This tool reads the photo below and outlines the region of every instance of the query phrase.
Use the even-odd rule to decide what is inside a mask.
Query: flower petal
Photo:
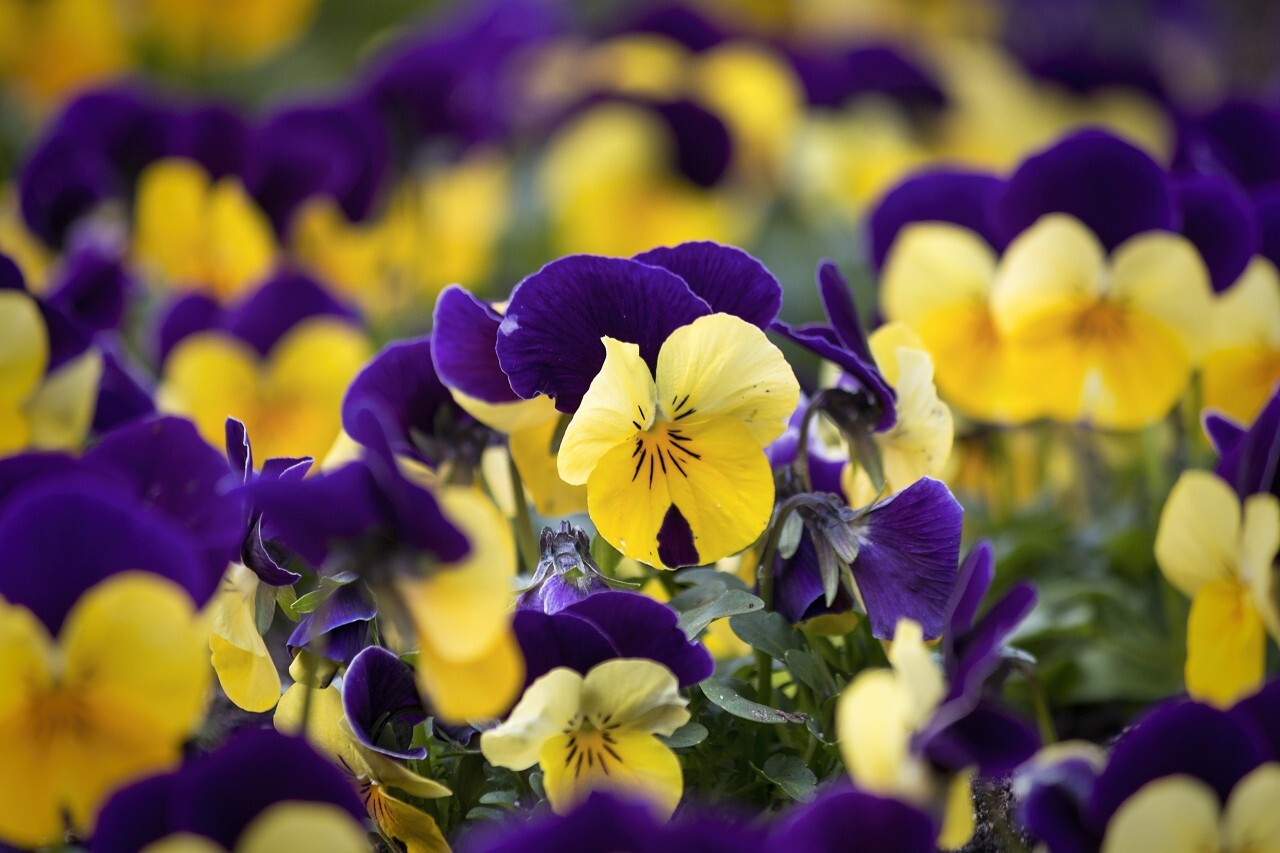
[[[426,747],[411,747],[414,728],[425,720],[427,715],[418,695],[413,668],[399,659],[392,651],[372,645],[364,650],[351,662],[344,679],[342,698],[346,718],[356,741],[363,747],[389,756],[408,759],[426,758]]]
[[[651,660],[620,658],[599,664],[587,673],[582,687],[581,712],[599,729],[612,726],[663,735],[669,735],[690,719],[686,699],[679,693],[679,686],[672,672],[660,663]]]
[[[207,610],[211,628],[210,643],[213,667],[224,692],[236,707],[255,713],[270,710],[280,700],[281,684],[278,672],[255,622],[255,605],[259,584],[257,577],[241,564],[230,568],[220,591],[210,603]]]
[[[1125,853],[1136,850],[1158,850],[1173,853],[1194,853],[1198,851],[1218,849],[1219,804],[1213,790],[1195,778],[1178,775],[1151,782],[1128,799],[1113,816],[1102,844],[1102,853]]]
[[[1237,574],[1236,551],[1241,525],[1241,504],[1228,484],[1213,474],[1201,471],[1185,471],[1173,487],[1162,511],[1155,542],[1155,554],[1159,565],[1167,580],[1188,597],[1193,597],[1206,583],[1233,578]]]
[[[976,245],[985,246],[988,253],[1004,247],[991,222],[993,201],[1004,182],[992,175],[978,172],[935,170],[915,174],[898,184],[882,198],[870,215],[868,221],[872,263],[879,269],[884,270],[892,255],[901,250],[901,243],[917,223],[931,223],[922,227],[943,227],[954,226],[955,230],[974,234]]]
[[[524,682],[524,666],[520,648],[512,631],[506,630],[497,637],[492,645],[480,655],[462,662],[451,661],[437,655],[432,647],[425,646],[420,650],[417,665],[419,689],[426,695],[437,716],[447,722],[462,722],[491,719],[499,715],[510,706]]]
[[[767,329],[781,309],[783,295],[781,285],[760,261],[738,248],[706,241],[682,243],[673,247],[658,248],[635,256],[633,260],[668,270],[683,279],[692,291],[709,305],[712,311],[734,315],[762,329]]]
[[[323,850],[329,853],[362,853],[368,850],[368,836],[363,826],[337,806],[325,803],[282,802],[268,808],[256,817],[238,838],[235,849],[237,853],[271,853],[285,849],[300,849]]]
[[[1219,707],[1225,707],[1257,690],[1263,683],[1266,639],[1262,620],[1255,608],[1250,590],[1236,580],[1217,579],[1204,584],[1193,597],[1187,628],[1187,656],[1185,674],[1188,692],[1194,698],[1206,701]]]
[[[673,813],[683,794],[683,773],[678,759],[672,750],[651,734],[623,728],[609,733],[609,741],[604,740],[604,733],[581,735],[556,733],[541,749],[540,758],[548,798],[556,813],[565,813],[584,800],[591,791],[600,790],[618,791],[641,798],[651,803],[658,816],[665,819]],[[595,744],[582,744],[579,739],[597,739]],[[590,765],[581,759],[590,756]]]
[[[47,365],[49,353],[48,338],[44,323],[34,299],[18,289],[0,291],[0,366],[0,406],[15,408],[26,400],[39,386]]]
[[[451,388],[473,398],[492,404],[511,403],[520,399],[500,365],[496,349],[502,316],[489,305],[456,284],[442,290],[436,302],[430,348],[431,356],[441,380]]]
[[[1280,812],[1274,806],[1280,799],[1280,765],[1272,761],[1257,768],[1239,782],[1228,799],[1223,817],[1223,836],[1229,850],[1269,850],[1280,849]]]
[[[567,483],[580,484],[586,482],[597,465],[606,454],[634,438],[636,434],[649,427],[656,415],[656,389],[652,374],[642,358],[638,346],[605,337],[602,341],[606,354],[603,366],[581,399],[578,409],[565,432],[558,457],[559,474]]]
[[[569,669],[558,668],[537,679],[527,690],[503,723],[481,735],[481,750],[487,760],[493,765],[519,771],[532,766],[539,761],[539,754],[548,740],[574,723],[575,715],[580,714],[584,677]]]

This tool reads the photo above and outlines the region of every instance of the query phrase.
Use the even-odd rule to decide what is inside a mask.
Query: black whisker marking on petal
[[[647,455],[647,451],[642,450],[636,464],[636,466],[633,472],[632,482],[634,482],[643,463]]]
[[[641,439],[636,439],[636,445],[631,458],[633,458],[640,453],[643,447],[643,443]]]
[[[690,394],[686,394],[684,398],[678,403],[674,405],[674,410],[677,411],[685,405],[689,399]]]
[[[668,446],[670,447],[679,450],[695,459],[702,459],[701,455],[679,444],[673,444]]]
[[[610,746],[606,744],[602,747],[606,751],[616,760],[620,763],[624,763],[621,758],[619,754]]]
[[[666,453],[680,473],[687,479],[688,475],[684,468],[683,468],[669,448]]]
[[[638,422],[634,420],[630,421],[637,430],[643,429],[642,425]]]
[[[678,442],[686,442],[694,440],[691,437],[685,436],[677,430],[668,430],[668,434],[671,439]]]
[[[661,465],[662,470],[665,476],[667,469],[665,460],[662,454],[660,453],[655,453]]]
[[[679,420],[689,416],[697,412],[696,408],[691,408],[686,411],[676,416],[674,420]]]
[[[579,753],[577,757],[577,762],[575,768],[575,777],[580,776],[582,771],[582,767],[584,759],[583,753]]]
[[[653,483],[654,471],[655,467],[654,464],[654,460],[653,456],[650,456],[649,461],[650,461],[649,470],[649,487],[652,488]],[[654,456],[657,456],[656,451]]]
[[[647,418],[645,412],[641,406],[637,405],[637,407],[640,417],[640,419],[642,422],[648,419]]]

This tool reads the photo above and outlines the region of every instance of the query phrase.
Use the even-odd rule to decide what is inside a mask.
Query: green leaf
[[[808,803],[813,797],[817,782],[817,777],[800,756],[787,753],[779,753],[769,757],[760,773],[775,784],[791,799]]]
[[[732,617],[730,621],[731,628],[740,639],[776,659],[783,660],[788,650],[802,648],[803,640],[801,633],[793,628],[785,618],[777,613],[760,610],[755,612]]]
[[[764,606],[763,601],[750,593],[735,589],[728,589],[720,592],[714,597],[682,612],[678,624],[689,640],[694,639],[712,622],[718,619],[762,610]]]
[[[298,618],[314,611],[331,594],[331,590],[321,587],[299,597],[293,602],[291,610]]]
[[[507,813],[505,810],[488,806],[477,806],[469,811],[464,818],[467,820],[498,820],[506,817]]]
[[[254,609],[255,627],[260,635],[265,635],[270,628],[276,612],[276,593],[275,588],[260,582],[255,592]]]
[[[700,723],[691,721],[680,727],[670,736],[659,736],[659,739],[669,747],[674,749],[690,747],[698,744],[705,740],[709,733],[707,728]]]
[[[740,718],[766,724],[803,723],[808,719],[807,714],[784,711],[766,706],[745,698],[734,689],[724,682],[709,679],[700,683],[700,688],[710,701],[727,712]]]
[[[277,601],[282,611],[286,617],[293,621],[300,621],[294,610],[294,606],[297,599],[297,595],[295,589],[291,586],[283,586],[274,588]]]
[[[747,584],[740,578],[733,574],[713,568],[685,568],[677,571],[674,575],[675,582],[683,586],[694,586],[712,585],[717,588],[749,590]]]
[[[783,661],[786,667],[798,681],[811,689],[821,696],[828,695],[835,692],[836,688],[834,682],[831,677],[813,655],[803,650],[797,649],[790,649],[784,652]]]
[[[612,575],[622,559],[622,555],[610,543],[597,533],[593,537],[590,544],[590,555],[600,569],[607,575]]]
[[[479,799],[479,804],[490,806],[498,806],[510,808],[516,806],[518,801],[518,795],[515,791],[505,790],[498,790],[484,793]]]

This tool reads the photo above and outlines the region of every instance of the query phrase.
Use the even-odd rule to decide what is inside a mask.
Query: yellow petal
[[[6,757],[0,764],[0,839],[25,847],[36,847],[57,842],[63,831],[62,810],[55,780],[56,768],[48,761],[40,741],[32,738],[32,726],[45,725],[37,697],[48,693],[52,685],[55,660],[52,641],[43,625],[25,608],[11,606],[0,600],[0,682],[11,689],[0,690],[0,753]]]
[[[608,452],[596,466],[588,482],[588,508],[600,534],[624,555],[659,568],[666,567],[659,535],[673,506],[690,530],[698,564],[710,563],[747,548],[764,530],[772,513],[774,490],[772,470],[756,439],[744,425],[729,418],[690,423],[676,422],[679,439],[671,438],[671,428],[663,427]]]
[[[1194,698],[1227,708],[1237,700],[1256,691],[1263,683],[1265,656],[1265,637],[1263,623],[1255,608],[1249,589],[1236,580],[1215,580],[1204,585],[1193,597],[1187,628],[1187,655],[1185,675],[1188,692]]]
[[[274,804],[258,815],[245,829],[237,841],[235,853],[276,853],[283,850],[310,850],[328,853],[368,853],[369,840],[365,829],[344,810],[332,804],[324,803],[287,801]]]
[[[76,697],[93,721],[80,728],[78,736],[55,737],[49,745],[49,761],[58,769],[65,804],[75,826],[89,832],[105,797],[126,782],[175,766],[181,758],[181,745],[197,728],[206,706],[210,676],[207,654],[207,630],[195,613],[185,591],[165,579],[138,571],[112,576],[84,594],[69,613],[60,638],[66,662],[63,683],[66,697]]]
[[[1241,522],[1240,503],[1230,486],[1209,471],[1187,471],[1179,478],[1163,507],[1155,541],[1155,554],[1159,565],[1167,580],[1187,596],[1192,597],[1208,582],[1235,577],[1237,571],[1236,552]]]
[[[1100,296],[1106,265],[1103,249],[1094,235],[1075,218],[1061,214],[1052,214],[1044,217],[1017,237],[1006,250],[1000,264],[992,292],[993,312],[998,326],[1003,333],[1019,337],[1033,336],[1043,321],[1077,309]]]
[[[842,694],[838,702],[836,715],[840,752],[845,764],[856,784],[876,793],[900,793],[919,798],[926,788],[922,770],[910,756],[909,747],[914,716],[910,694],[892,670],[874,669],[861,672]]]
[[[1150,782],[1125,801],[1110,820],[1102,846],[1103,853],[1134,853],[1139,850],[1166,853],[1198,853],[1202,851],[1219,849],[1219,807],[1217,795],[1203,782],[1188,776],[1176,775]]]
[[[482,423],[497,431],[508,434],[543,426],[548,422],[556,422],[562,414],[555,408],[554,401],[549,397],[540,395],[532,399],[506,403],[489,403],[467,395],[455,389],[449,391],[458,405]]]
[[[1227,848],[1233,851],[1280,851],[1280,811],[1275,806],[1280,800],[1280,765],[1271,760],[1255,769],[1238,782],[1228,798],[1223,818],[1223,834]]]
[[[651,803],[665,820],[673,813],[683,793],[683,773],[677,756],[652,734],[626,729],[618,729],[610,732],[598,731],[554,734],[541,748],[539,760],[544,773],[543,781],[552,809],[558,813],[567,813],[593,790],[610,790],[640,797]]]
[[[256,353],[244,343],[227,335],[213,332],[190,335],[173,348],[165,365],[163,380],[156,399],[161,409],[190,418],[205,441],[218,447],[225,438],[225,419],[232,415],[246,424],[253,438],[256,458],[269,458],[260,449],[259,431],[251,425],[260,423],[259,408],[260,390],[259,367]]]
[[[0,407],[15,408],[33,394],[40,384],[48,362],[48,338],[43,319],[35,302],[29,295],[17,290],[0,290]]]
[[[379,785],[370,789],[367,808],[384,835],[400,843],[405,853],[448,853],[450,848],[435,821],[420,810],[389,795]],[[362,850],[368,850],[367,841]]]
[[[210,642],[213,666],[221,687],[233,704],[254,713],[269,711],[280,700],[281,684],[277,669],[257,628],[255,614],[256,598],[259,587],[258,577],[244,566],[237,564],[230,568],[217,595],[208,606],[211,631]]]
[[[782,434],[798,403],[799,386],[792,370],[782,354],[759,328],[733,315],[712,313],[672,332],[660,350],[656,374],[658,404],[673,422],[678,418],[685,425],[717,419],[733,420],[745,424],[761,448]]]
[[[213,186],[208,200],[207,227],[210,231],[207,245],[210,282],[218,295],[224,298],[239,294],[258,283],[269,273],[274,260],[275,242],[269,220],[258,208],[238,180],[224,177]]]
[[[510,432],[509,449],[526,490],[532,498],[537,512],[549,518],[581,513],[587,510],[587,491],[584,486],[566,483],[559,474],[557,456],[551,452],[551,445],[559,426],[558,418],[544,421],[537,426]],[[537,400],[549,399],[538,396]]]
[[[367,765],[370,777],[382,785],[398,789],[414,797],[425,799],[436,799],[450,796],[452,792],[444,785],[413,772],[403,764],[384,755],[356,743],[355,747]],[[343,723],[343,728],[350,738],[349,725]]]
[[[481,655],[495,644],[501,634],[509,630],[513,578],[516,572],[516,552],[510,526],[495,505],[478,489],[454,486],[438,491],[438,498],[447,517],[464,532],[471,544],[470,554],[458,563],[441,565],[426,579],[401,583],[403,598],[413,618],[422,646],[430,648],[435,656],[454,663],[464,663]]]
[[[607,356],[600,372],[593,380],[565,432],[558,457],[558,467],[561,477],[569,484],[585,484],[602,457],[615,448],[630,442],[636,435],[651,424],[655,416],[656,390],[652,374],[640,355],[638,345],[602,338]]]
[[[1253,592],[1254,605],[1273,637],[1280,641],[1280,617],[1275,596],[1275,570],[1273,565],[1280,547],[1280,501],[1272,494],[1254,494],[1245,499],[1240,544],[1240,575]]]
[[[589,671],[582,686],[581,699],[581,712],[598,729],[614,726],[668,736],[690,719],[686,699],[680,694],[677,679],[665,666],[651,660],[619,658],[598,664]]]
[[[1119,246],[1113,253],[1111,291],[1115,298],[1127,302],[1133,310],[1164,325],[1196,359],[1205,338],[1206,320],[1212,317],[1214,306],[1213,293],[1207,270],[1195,247],[1183,236],[1165,232],[1150,232],[1135,236]]]
[[[490,719],[505,711],[518,694],[524,678],[524,657],[515,636],[509,628],[499,634],[492,646],[479,656],[463,662],[452,662],[437,656],[431,647],[425,646],[420,650],[417,665],[418,688],[427,696],[438,717],[448,722],[457,723]]]
[[[369,775],[363,754],[359,752],[344,728],[345,712],[340,691],[332,686],[316,689],[295,683],[286,691],[277,704],[273,719],[275,728],[284,734],[303,735],[316,748],[329,756],[334,763],[347,768],[355,776]]]
[[[943,850],[954,850],[965,846],[973,836],[976,822],[970,773],[963,772],[956,775],[948,786],[946,804],[937,845]]]
[[[529,687],[503,723],[481,735],[481,750],[487,760],[493,765],[519,771],[536,764],[544,744],[554,735],[572,726],[581,709],[583,678],[575,671],[565,668],[556,668],[537,679]]]
[[[886,259],[882,274],[880,295],[885,315],[890,321],[901,322],[920,331],[932,314],[977,306],[985,310],[996,270],[996,257],[989,245],[976,234],[962,227],[946,223],[911,223],[899,233]]]
[[[47,377],[41,387],[28,401],[24,408],[27,415],[31,434],[30,440],[33,447],[50,450],[75,450],[81,447],[92,424],[97,405],[103,366],[102,355],[97,350],[91,349],[61,366]]]
[[[912,620],[902,619],[897,623],[893,639],[888,651],[888,657],[906,697],[910,726],[915,728],[925,721],[945,695],[946,685],[938,665],[934,660],[928,646],[924,643],[921,626]]]
[[[185,832],[171,834],[142,848],[142,853],[226,853],[223,847],[207,837]]]
[[[1242,423],[1252,422],[1280,379],[1280,277],[1271,261],[1259,256],[1254,258],[1240,279],[1227,291],[1219,296],[1214,308],[1211,335],[1202,365],[1204,400],[1205,407],[1219,409]]]

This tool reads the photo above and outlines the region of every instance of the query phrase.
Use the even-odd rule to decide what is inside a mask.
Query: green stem
[[[509,475],[512,483],[513,499],[516,508],[515,531],[518,550],[525,571],[531,574],[536,570],[540,555],[521,476],[512,456],[508,453],[507,459]]]
[[[802,495],[789,498],[780,505],[761,551],[761,559],[757,569],[758,591],[766,611],[773,610],[774,584],[774,569],[773,564],[782,530],[788,518],[804,501],[797,499],[806,497]],[[772,659],[766,652],[756,649],[754,655],[757,671],[756,693],[758,702],[765,705],[770,705],[772,698]]]

